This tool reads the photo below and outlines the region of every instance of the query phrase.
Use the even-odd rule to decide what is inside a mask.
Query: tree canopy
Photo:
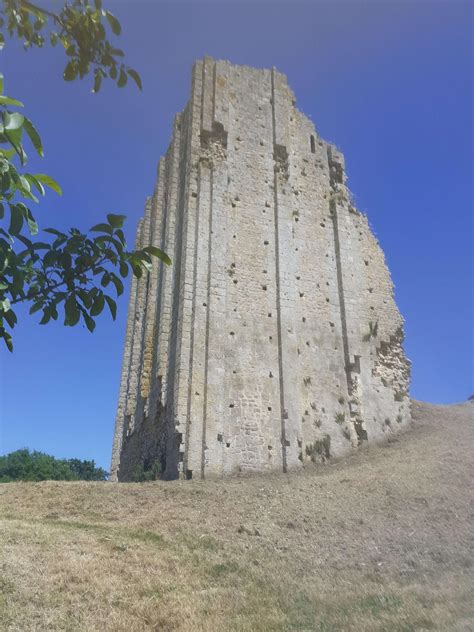
[[[57,480],[70,481],[78,480],[95,481],[103,481],[107,479],[108,473],[103,469],[96,466],[94,461],[74,459],[58,459],[39,451],[31,451],[25,448],[10,453],[4,456],[0,456],[0,482]]]
[[[66,54],[66,63],[62,77],[67,81],[83,78],[92,72],[94,76],[93,92],[98,92],[104,79],[109,78],[117,83],[118,87],[125,87],[129,76],[141,91],[142,87],[141,78],[137,72],[124,63],[124,51],[112,44],[107,37],[110,30],[115,37],[121,34],[121,26],[119,20],[109,11],[104,10],[101,0],[96,0],[92,3],[87,0],[75,0],[64,4],[60,10],[56,12],[26,0],[2,0],[0,7],[0,47],[4,46],[7,37],[16,38],[22,42],[25,49],[40,48],[48,44],[61,47]]]
[[[65,232],[52,228],[40,230],[30,205],[39,203],[48,188],[61,196],[61,187],[53,178],[43,173],[29,173],[24,170],[27,160],[27,144],[43,158],[44,153],[41,137],[32,120],[23,113],[23,102],[4,94],[4,78],[0,74],[0,335],[9,350],[13,350],[12,330],[17,323],[16,304],[22,302],[30,303],[30,314],[41,312],[41,325],[58,319],[60,307],[64,312],[64,324],[72,327],[82,320],[91,332],[95,329],[95,319],[107,305],[114,320],[116,316],[116,299],[124,290],[122,279],[131,272],[138,277],[151,269],[153,256],[169,265],[171,261],[163,251],[154,246],[132,251],[127,249],[123,228],[125,216],[112,214],[86,232],[74,227]],[[0,48],[5,44],[5,34],[19,38],[27,49],[60,42],[68,59],[62,76],[67,82],[94,73],[94,92],[99,91],[102,80],[108,76],[122,88],[130,76],[141,90],[142,84],[138,73],[123,63],[123,50],[113,47],[107,37],[106,24],[115,36],[121,33],[120,23],[115,16],[102,8],[102,0],[96,0],[92,6],[87,0],[75,0],[55,13],[24,0],[4,0],[0,7]]]

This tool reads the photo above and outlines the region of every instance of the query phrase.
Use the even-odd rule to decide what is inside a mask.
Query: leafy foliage
[[[136,466],[133,473],[132,478],[133,482],[143,482],[154,481],[159,479],[161,475],[161,463],[158,461],[149,462],[141,463]]]
[[[138,277],[152,266],[152,256],[168,264],[172,263],[166,254],[154,247],[128,252],[123,231],[124,215],[108,214],[106,222],[98,223],[87,234],[75,227],[64,233],[54,228],[44,229],[41,240],[37,237],[39,228],[29,204],[38,202],[48,188],[61,195],[61,188],[53,178],[41,173],[33,174],[19,171],[28,162],[24,144],[25,138],[42,158],[44,154],[41,138],[31,120],[18,110],[23,104],[3,93],[3,76],[0,74],[0,335],[11,352],[13,348],[11,332],[18,320],[13,305],[23,301],[30,302],[30,314],[41,312],[41,325],[58,319],[60,306],[64,308],[64,325],[73,326],[82,320],[91,332],[95,327],[95,319],[107,305],[114,320],[116,315],[115,298],[123,292],[123,280],[131,270]],[[141,79],[137,72],[123,63],[124,53],[109,42],[106,28],[116,35],[121,33],[120,23],[112,13],[103,9],[101,0],[73,0],[56,13],[25,0],[0,0],[0,50],[4,46],[6,34],[21,40],[25,48],[42,47],[47,43],[62,46],[68,59],[62,76],[67,82],[94,73],[94,92],[98,92],[104,79],[108,77],[122,87],[126,85],[129,76],[141,90]]]
[[[96,466],[94,461],[74,459],[65,460],[54,457],[38,451],[31,452],[27,449],[21,449],[4,456],[0,456],[0,482],[58,480],[71,481],[75,480],[102,481],[106,480],[108,475],[104,469]]]
[[[96,481],[102,481],[107,479],[108,473],[102,468],[96,466],[94,460],[90,460],[68,459],[66,462],[73,474],[77,480]]]
[[[136,71],[123,63],[124,52],[110,43],[107,37],[107,30],[111,30],[116,37],[121,34],[121,24],[111,12],[102,9],[102,0],[96,0],[92,3],[87,0],[74,0],[70,3],[66,3],[57,14],[26,0],[3,0],[0,9],[0,48],[4,46],[6,33],[12,37],[16,37],[22,41],[25,49],[44,46],[48,41],[51,46],[60,45],[64,50],[68,60],[64,69],[63,78],[67,81],[83,78],[90,73],[94,74],[94,92],[98,92],[104,79],[109,78],[117,83],[118,87],[124,87],[130,77],[141,91],[142,87],[141,78]]]
[[[363,336],[363,340],[365,341],[369,341],[373,338],[377,337],[378,333],[378,321],[374,323],[372,322],[373,321],[369,322],[369,332]]]
[[[39,155],[44,155],[41,139],[31,120],[11,107],[23,107],[20,102],[3,94],[3,76],[0,75],[0,335],[11,352],[13,348],[11,332],[17,322],[14,305],[23,301],[31,303],[30,314],[42,312],[41,325],[58,319],[60,306],[64,307],[64,325],[74,326],[82,319],[91,333],[95,327],[95,319],[107,305],[114,320],[116,316],[115,298],[124,292],[122,279],[131,271],[138,277],[152,266],[152,257],[157,257],[167,264],[171,263],[169,257],[158,248],[151,246],[135,251],[128,252],[122,227],[125,219],[124,215],[108,214],[107,220],[92,227],[89,234],[73,227],[66,233],[53,228],[44,229],[41,241],[37,237],[38,225],[29,205],[38,202],[48,188],[60,195],[61,189],[54,179],[44,174],[20,172],[27,160],[24,142],[26,137]]]

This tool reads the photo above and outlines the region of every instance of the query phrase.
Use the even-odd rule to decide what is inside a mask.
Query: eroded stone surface
[[[410,366],[403,352],[403,321],[393,299],[393,287],[382,252],[364,216],[354,207],[348,190],[342,153],[319,137],[312,122],[297,110],[285,76],[273,70],[260,70],[206,58],[194,64],[191,97],[184,111],[176,117],[169,149],[159,163],[157,184],[137,230],[137,246],[156,244],[172,256],[172,268],[154,262],[152,272],[132,284],[111,470],[111,479],[130,480],[139,469],[160,468],[165,478],[219,476],[238,472],[298,468],[308,461],[322,461],[345,453],[364,442],[381,439],[410,420],[409,385]]]

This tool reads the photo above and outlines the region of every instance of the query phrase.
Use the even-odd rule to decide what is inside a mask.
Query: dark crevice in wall
[[[342,266],[340,248],[339,228],[338,221],[337,203],[332,195],[329,202],[330,213],[332,220],[334,241],[338,292],[341,324],[345,373],[349,399],[352,392],[352,384],[347,326],[346,309],[345,305]],[[328,147],[327,152],[330,177],[330,185],[335,188],[339,180],[332,158],[331,148]]]
[[[140,390],[140,378],[143,347],[143,332],[147,299],[148,279],[148,275],[139,278],[137,282],[137,294],[135,307],[134,328],[131,359],[131,369],[129,377],[129,382],[126,411],[130,418],[130,422],[126,428],[126,435],[129,435],[137,426],[139,406]],[[146,227],[149,218],[147,218],[148,210],[148,200],[147,202],[144,217],[142,221],[140,233],[140,249],[145,246],[144,242]],[[130,383],[130,377],[137,377],[135,388]]]
[[[161,323],[160,318],[162,311],[163,295],[165,283],[166,275],[172,273],[165,264],[160,263],[159,267],[157,288],[155,322],[154,327],[153,346],[154,350],[152,364],[150,371],[150,387],[155,378],[160,386],[162,382],[162,376],[157,375],[158,364],[160,355],[159,342],[159,336]],[[159,247],[166,252],[166,243],[168,236],[168,211],[166,183],[165,182],[160,184],[163,186],[163,193],[162,198],[163,202],[160,232],[160,240]],[[163,411],[162,404],[163,404],[161,387],[158,390],[158,400],[155,405],[155,410],[154,421],[157,426],[159,417]],[[166,178],[166,161],[164,170],[162,170],[161,177]],[[157,196],[157,205],[160,204],[160,200]]]
[[[175,394],[177,390],[177,374],[176,367],[180,349],[178,334],[178,324],[182,307],[180,299],[181,293],[182,274],[185,261],[185,250],[183,246],[186,236],[185,200],[183,192],[187,151],[186,142],[181,140],[181,132],[177,130],[176,147],[177,157],[173,155],[172,179],[176,172],[179,177],[177,185],[178,189],[176,193],[176,214],[175,243],[173,263],[174,275],[172,289],[172,303],[171,328],[168,352],[168,365],[167,372],[168,376],[166,402],[166,467],[165,478],[173,479],[178,477],[178,453],[176,455],[174,435],[176,430],[175,421]]]
[[[286,413],[285,402],[283,370],[282,343],[281,308],[280,254],[279,249],[279,221],[278,216],[279,212],[278,199],[278,178],[279,174],[287,165],[287,149],[276,143],[276,123],[275,100],[275,72],[272,68],[271,79],[272,101],[272,117],[273,133],[274,155],[274,217],[275,239],[275,262],[276,284],[277,339],[278,348],[279,382],[280,406],[281,428],[282,468],[285,473],[287,470],[287,448],[285,414]]]
[[[201,179],[199,166],[198,179],[198,184],[195,220],[194,250],[193,255],[194,259],[193,280],[193,287],[194,289],[192,303],[190,346],[190,358],[188,380],[188,394],[186,423],[185,434],[185,451],[183,471],[187,471],[189,456],[189,445],[190,435],[191,413],[192,391],[192,384],[194,360],[194,332],[195,326],[197,283],[198,259],[199,233],[200,207]],[[208,309],[209,301],[207,299],[206,304],[207,311]]]
[[[202,442],[201,465],[201,477],[204,478],[205,472],[206,429],[207,419],[208,385],[209,344],[210,324],[210,313],[211,291],[211,275],[212,253],[213,216],[213,180],[214,172],[212,167],[210,167],[209,208],[209,224],[208,247],[207,280],[207,300],[206,319],[205,342],[204,388],[203,401],[203,425]]]
[[[350,363],[347,328],[346,311],[345,306],[343,282],[342,268],[340,250],[339,230],[338,221],[337,206],[335,200],[331,199],[330,202],[330,212],[332,220],[334,238],[336,266],[338,291],[340,310],[341,326],[343,338],[343,345],[344,359],[346,370],[346,375]]]
[[[142,375],[144,363],[146,326],[147,316],[148,310],[151,309],[150,303],[152,298],[150,292],[151,279],[149,272],[139,279],[145,285],[144,292],[143,308],[141,316],[140,348],[139,354],[136,397],[136,401],[133,425],[134,430],[138,429],[143,419],[144,410],[146,403],[146,399],[142,395]],[[146,247],[151,245],[151,238],[154,225],[152,210],[152,202],[149,197],[146,204],[144,232],[148,231],[148,237],[144,236],[141,247]]]
[[[349,415],[358,439],[359,445],[368,439],[362,420],[351,408],[351,401],[356,394],[355,385],[357,382],[357,375],[360,374],[360,356],[354,356],[354,363],[351,363],[349,348],[346,307],[345,303],[339,227],[338,214],[336,195],[331,195],[329,203],[333,228],[338,291],[342,334],[345,372],[349,402]],[[343,183],[343,169],[341,164],[333,159],[331,147],[328,147],[327,153],[331,187],[334,193],[337,191],[338,184]]]

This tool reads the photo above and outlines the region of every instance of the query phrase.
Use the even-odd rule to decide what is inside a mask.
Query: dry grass
[[[438,407],[414,403],[415,423],[411,430],[386,445],[365,450],[341,462],[307,469],[304,473],[216,481],[130,484],[70,483],[6,484],[0,487],[1,549],[0,560],[0,629],[7,631],[242,631],[364,631],[472,630],[472,521],[474,516],[467,500],[472,487],[473,405]]]

